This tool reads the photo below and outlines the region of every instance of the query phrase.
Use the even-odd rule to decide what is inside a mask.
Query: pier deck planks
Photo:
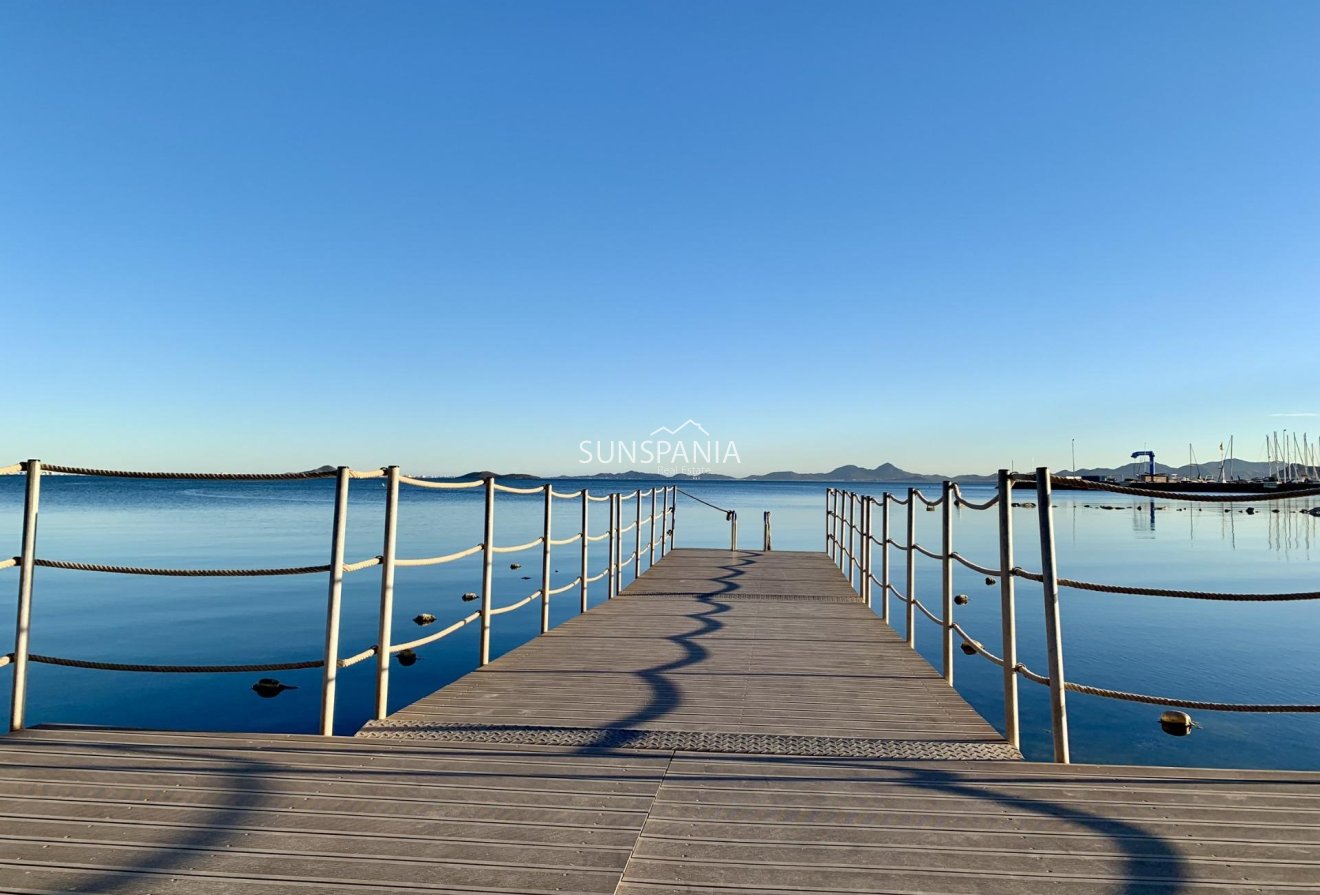
[[[768,893],[1063,893],[1069,895],[1320,891],[1320,773],[1037,764],[1018,760],[994,730],[863,605],[823,554],[677,550],[613,600],[541,637],[351,738],[45,728],[0,738],[0,892],[80,892],[236,895],[287,893],[623,893],[627,895]],[[874,756],[876,746],[928,756],[907,761]],[[592,745],[593,734],[610,738],[610,748]],[[970,760],[985,751],[1002,760]],[[669,748],[638,748],[663,739]]]

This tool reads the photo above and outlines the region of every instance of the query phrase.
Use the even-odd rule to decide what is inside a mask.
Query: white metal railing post
[[[907,508],[907,540],[908,546],[906,558],[906,593],[907,597],[905,609],[906,629],[906,642],[908,646],[915,649],[915,561],[916,555],[915,524],[916,488],[909,488]]]
[[[864,605],[869,608],[872,604],[871,585],[872,544],[871,531],[871,516],[872,498],[868,495],[864,495],[862,499],[862,544],[861,563],[862,567],[861,582],[861,595]]]
[[[588,610],[589,592],[589,585],[588,581],[589,573],[588,565],[589,561],[589,543],[588,538],[589,532],[590,502],[587,488],[584,484],[581,494],[581,571],[580,594],[580,611],[584,613]]]
[[[25,493],[15,635],[10,723],[11,732],[24,728],[27,687],[27,674],[35,564],[35,550],[40,492],[41,460],[30,459],[24,465],[27,477]]]
[[[375,719],[380,720],[387,716],[393,607],[397,545],[397,515],[399,495],[399,466],[391,466],[387,468],[385,516],[382,558],[380,600],[377,643]]]
[[[846,536],[845,541],[847,545],[847,575],[850,586],[856,588],[855,577],[856,562],[855,539],[856,530],[855,521],[855,492],[850,490],[847,495],[847,503]]]
[[[1015,581],[1012,572],[1014,557],[1011,502],[1013,482],[1009,470],[999,469],[997,482],[999,501],[998,505],[1001,615],[1004,702],[1005,708],[1005,737],[1013,747],[1020,749],[1017,661],[1015,618]]]
[[[890,593],[891,589],[890,570],[890,497],[889,492],[885,491],[881,500],[882,518],[881,525],[881,619],[889,623]]]
[[[676,513],[678,490],[678,486],[674,484],[671,488],[669,512],[670,516],[669,523],[667,528],[669,539],[669,550],[673,549],[675,545],[676,527]]]
[[[1042,576],[1049,669],[1053,747],[1055,762],[1070,763],[1062,639],[1052,509],[1052,489],[1048,467],[1038,467],[1036,471],[1036,481],[1042,568]]]
[[[541,633],[548,632],[550,625],[550,599],[553,503],[553,490],[550,482],[543,485],[544,497],[544,512],[542,542],[541,597]]]
[[[642,517],[641,500],[642,490],[637,488],[635,496],[636,508],[634,533],[635,531],[634,556],[634,581],[641,575],[641,527]]]
[[[332,537],[323,672],[320,731],[323,736],[333,735],[333,724],[338,664],[339,631],[344,573],[344,558],[350,477],[349,467],[339,466],[337,472],[335,506],[332,527]]]
[[[944,680],[952,687],[954,679],[954,634],[952,626],[954,622],[953,565],[953,519],[952,508],[955,490],[952,482],[947,480],[943,482],[942,513],[942,535],[941,566],[943,611],[942,616],[942,659]]]
[[[832,535],[832,509],[833,489],[827,486],[825,493],[825,512],[824,516],[825,534],[825,550],[828,556],[832,561],[834,558],[834,551]]]
[[[737,516],[736,511],[730,510],[727,515],[731,526],[730,530],[731,542],[730,551],[737,551]]]
[[[771,515],[771,511],[764,511],[764,539],[763,550],[769,553],[772,549],[772,538]]]
[[[650,496],[651,498],[650,518],[648,534],[649,536],[649,557],[648,570],[655,565],[656,541],[655,535],[656,531],[656,522],[657,488],[653,485]]]
[[[843,492],[839,489],[834,490],[834,510],[832,524],[832,532],[835,554],[835,562],[841,571],[844,567],[844,563],[842,539],[842,518]]]
[[[494,520],[495,504],[495,479],[492,475],[485,480],[485,511],[482,562],[482,583],[480,627],[480,646],[479,667],[488,664],[490,655],[491,610],[493,601]]]
[[[613,599],[617,591],[618,557],[619,538],[617,534],[618,522],[618,494],[612,493],[608,495],[608,524],[606,581],[607,585],[607,599]]]

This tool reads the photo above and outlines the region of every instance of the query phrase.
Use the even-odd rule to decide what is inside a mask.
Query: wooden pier
[[[875,893],[1196,893],[1320,891],[1320,773],[1029,764],[857,597],[825,554],[679,549],[613,599],[349,738],[36,728],[0,739],[0,891],[247,895],[251,893]]]

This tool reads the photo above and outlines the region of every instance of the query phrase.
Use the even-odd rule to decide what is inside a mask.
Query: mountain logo
[[[689,427],[695,427],[700,433],[708,438],[710,437],[709,433],[701,424],[690,418],[683,423],[675,428],[671,428],[664,426],[659,427],[648,434],[652,437],[662,433],[675,436]]]

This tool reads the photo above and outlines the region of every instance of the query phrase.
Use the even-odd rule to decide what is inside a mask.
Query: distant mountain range
[[[961,474],[952,476],[908,471],[886,461],[872,469],[850,464],[825,472],[802,473],[793,471],[779,471],[741,477],[710,473],[696,475],[678,474],[670,476],[638,471],[606,472],[583,476],[554,476],[549,479],[748,481],[753,482],[811,481],[865,483],[903,482],[908,483],[942,482],[946,479],[964,483],[995,482],[995,474]],[[1120,480],[1146,470],[1146,464],[1141,462],[1110,468],[1088,468],[1075,471],[1055,470],[1056,474],[1108,477]],[[1217,478],[1218,462],[1197,467],[1189,464],[1178,468],[1156,463],[1156,471],[1186,478]],[[1230,469],[1234,478],[1253,478],[1269,475],[1269,463],[1234,460]],[[434,477],[454,481],[465,481],[495,476],[501,479],[522,479],[545,480],[541,477],[524,473],[500,474],[489,471],[474,471],[457,477]]]

